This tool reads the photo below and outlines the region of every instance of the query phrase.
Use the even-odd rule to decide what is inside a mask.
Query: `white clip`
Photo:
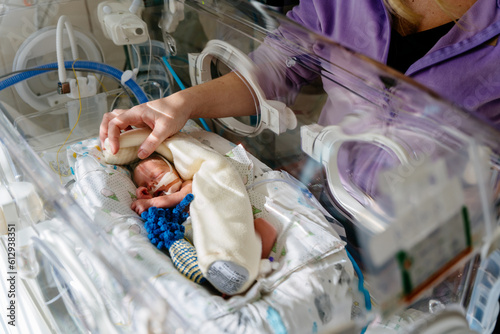
[[[69,79],[68,81],[70,85],[70,93],[65,95],[69,97],[75,99],[83,98],[96,95],[97,91],[97,80],[93,75],[88,77],[77,77],[77,79]]]
[[[165,11],[163,15],[162,23],[162,27],[167,33],[171,33],[175,31],[180,21],[184,19],[184,1],[169,0],[165,7]]]
[[[133,70],[128,70],[124,71],[121,77],[121,84],[124,85],[128,80],[132,80],[135,81],[137,76],[138,70],[138,68],[134,68]]]
[[[142,1],[140,0],[133,0],[131,6],[129,8],[129,12],[133,14],[137,14],[138,11],[142,4]]]

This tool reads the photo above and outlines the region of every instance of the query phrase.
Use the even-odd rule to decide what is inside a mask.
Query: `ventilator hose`
[[[106,64],[92,61],[65,61],[64,65],[66,69],[85,70],[91,70],[105,74],[115,78],[120,81],[122,77],[123,73],[122,71]],[[4,80],[0,81],[0,91],[22,81],[47,72],[51,70],[57,70],[58,66],[57,63],[52,63],[44,65],[36,67],[31,71],[29,70],[25,72],[14,75]],[[139,103],[144,103],[148,102],[148,98],[142,89],[132,78],[123,83],[133,92]],[[39,70],[40,69],[47,69],[47,71]]]

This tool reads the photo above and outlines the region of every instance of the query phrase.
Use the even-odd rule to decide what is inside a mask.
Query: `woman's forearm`
[[[179,98],[183,101],[181,108],[187,108],[191,118],[209,118],[230,117],[254,115],[258,104],[257,99],[254,99],[251,87],[234,72],[228,74],[203,84],[195,86],[177,93]]]

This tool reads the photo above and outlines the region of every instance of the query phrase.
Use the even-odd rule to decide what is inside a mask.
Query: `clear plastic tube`
[[[162,58],[163,62],[172,75],[175,80],[181,89],[182,90],[186,89],[184,85],[170,64],[165,56],[163,57]],[[211,132],[211,131],[208,125],[204,119],[203,118],[199,118],[199,119],[203,126],[205,130]]]

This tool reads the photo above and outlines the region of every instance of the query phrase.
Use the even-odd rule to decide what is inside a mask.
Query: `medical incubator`
[[[1,57],[0,90],[0,140],[1,328],[1,333],[291,333],[493,333],[498,314],[500,289],[499,202],[500,131],[484,120],[446,100],[398,72],[312,32],[285,17],[281,9],[255,0],[154,0],[150,1],[52,0],[25,1],[11,0],[0,3]],[[181,131],[230,159],[245,180],[255,217],[277,221],[279,235],[272,253],[274,259],[246,292],[229,297],[206,285],[197,284],[178,273],[167,253],[158,251],[145,235],[142,218],[124,208],[106,207],[122,198],[111,191],[105,201],[91,202],[93,188],[83,186],[84,176],[75,171],[84,157],[101,158],[99,127],[104,114],[115,109],[127,109],[215,79],[234,71],[251,91],[256,107],[255,116],[189,120]],[[99,161],[97,165],[124,188],[132,185],[127,169]]]

